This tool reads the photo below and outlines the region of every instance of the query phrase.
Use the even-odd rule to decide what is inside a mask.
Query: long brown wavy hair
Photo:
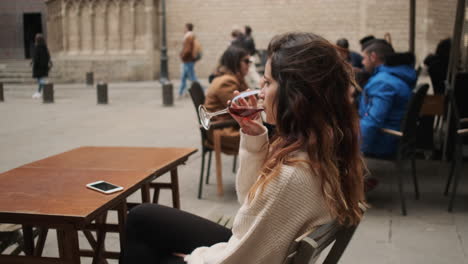
[[[336,46],[319,36],[311,33],[287,33],[273,38],[268,47],[268,56],[271,63],[272,78],[279,83],[274,103],[276,110],[276,134],[272,141],[269,153],[260,173],[260,178],[249,191],[249,200],[253,199],[258,188],[262,190],[264,186],[277,176],[282,165],[292,165],[306,162],[315,173],[314,177],[319,177],[321,181],[321,189],[331,215],[341,224],[358,224],[363,214],[360,204],[366,206],[365,201],[363,182],[363,174],[365,169],[359,146],[359,121],[357,111],[349,99],[348,92],[351,87],[356,86],[350,65],[339,54]],[[291,152],[298,151],[307,151],[310,161],[303,161],[291,158]]]

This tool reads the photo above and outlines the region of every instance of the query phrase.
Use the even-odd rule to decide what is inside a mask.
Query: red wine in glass
[[[247,118],[252,119],[256,117],[256,114],[264,110],[263,105],[263,99],[258,97],[262,91],[258,90],[251,91],[247,91],[239,94],[233,98],[231,104],[234,105],[221,110],[214,112],[208,112],[204,106],[199,104],[198,111],[200,123],[207,131],[210,127],[212,117],[224,114],[228,114],[231,113],[238,116],[242,118]],[[256,100],[254,101],[248,102],[251,100]]]
[[[264,108],[262,107],[245,107],[239,106],[235,108],[231,107],[230,106],[229,110],[231,113],[236,115],[240,117],[243,117],[251,119],[255,117],[257,113],[258,113],[264,110]]]

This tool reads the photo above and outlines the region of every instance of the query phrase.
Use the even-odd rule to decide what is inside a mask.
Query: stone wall
[[[387,31],[391,34],[393,44],[398,51],[406,51],[409,47],[409,0],[394,0],[390,1],[376,0],[247,0],[228,1],[208,0],[166,0],[168,16],[168,35],[170,66],[170,73],[172,78],[177,78],[180,73],[180,63],[178,55],[182,45],[183,28],[186,22],[192,22],[195,26],[194,31],[203,46],[203,59],[195,66],[198,76],[206,77],[215,67],[218,59],[227,46],[230,40],[230,33],[233,28],[249,25],[253,28],[253,34],[258,48],[264,49],[273,35],[292,30],[301,31],[311,31],[321,35],[333,42],[342,37],[347,38],[350,42],[351,49],[360,50],[358,40],[363,36],[371,34],[382,38]],[[428,52],[433,52],[439,40],[452,35],[455,16],[456,0],[418,0],[416,8],[416,53],[418,61],[422,61]]]
[[[0,3],[0,59],[12,59],[25,58],[24,45],[23,20],[23,13],[42,13],[42,22],[43,32],[46,36],[47,31],[46,24],[47,8],[43,0],[16,0],[12,1],[2,0]]]
[[[0,58],[24,58],[22,19],[22,14],[26,12],[41,12],[47,21],[43,23],[44,30],[48,30],[47,39],[55,66],[51,74],[65,81],[84,81],[86,71],[95,71],[95,75],[110,80],[150,80],[159,78],[160,32],[159,0],[17,0],[13,1],[0,1]],[[391,1],[373,0],[241,0],[234,1],[220,0],[166,0],[169,66],[169,71],[171,79],[179,79],[180,63],[179,54],[182,44],[184,25],[187,21],[195,24],[195,32],[203,47],[203,59],[195,65],[197,73],[200,77],[207,77],[216,66],[218,59],[229,43],[231,29],[251,25],[258,49],[265,49],[269,41],[274,35],[289,31],[311,31],[321,35],[333,42],[342,37],[348,38],[352,49],[359,51],[358,40],[369,33],[381,38],[388,31],[391,35],[393,44],[398,51],[408,50],[409,28],[409,0],[395,0]],[[419,63],[429,52],[433,52],[439,40],[451,36],[455,17],[456,0],[417,0],[416,27],[416,53]]]
[[[150,80],[157,77],[159,70],[159,46],[155,44],[158,31],[154,29],[160,27],[157,18],[157,2],[153,0],[51,0],[47,1],[49,11],[48,24],[50,31],[48,39],[49,47],[54,56],[55,66],[52,75],[63,81],[84,81],[86,71],[94,71],[97,79],[109,80]]]

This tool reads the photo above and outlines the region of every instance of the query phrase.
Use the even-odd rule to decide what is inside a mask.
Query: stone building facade
[[[166,0],[168,53],[169,57],[169,71],[171,79],[178,79],[180,72],[180,61],[178,55],[182,46],[183,31],[185,22],[192,22],[195,26],[194,31],[203,47],[203,59],[196,64],[196,72],[201,77],[206,77],[216,66],[219,57],[228,45],[230,40],[230,33],[233,28],[248,25],[252,26],[257,48],[265,49],[272,36],[289,31],[311,31],[321,35],[333,42],[340,38],[345,37],[350,41],[351,49],[359,50],[358,40],[364,36],[371,34],[381,38],[387,32],[391,34],[393,45],[397,51],[409,50],[409,0],[239,0],[235,1],[223,0]],[[160,0],[17,0],[15,1],[0,1],[0,18],[5,2],[27,1],[45,3],[47,11],[43,13],[46,20],[47,39],[55,64],[51,77],[67,81],[84,81],[86,71],[94,71],[96,80],[150,80],[159,78],[160,61]],[[416,8],[416,53],[418,61],[422,61],[429,52],[433,52],[439,40],[451,36],[455,19],[456,0],[418,0]],[[0,34],[1,40],[6,33],[4,29]]]
[[[47,0],[48,13],[47,24],[49,29],[48,40],[49,49],[54,56],[56,78],[70,80],[83,80],[85,71],[93,71],[97,80],[109,81],[120,80],[148,80],[155,79],[159,71],[158,19],[158,1],[154,0]]]
[[[405,51],[409,49],[409,16],[410,0],[394,0],[390,1],[380,0],[239,0],[235,1],[221,0],[166,0],[168,13],[168,32],[170,67],[171,76],[176,78],[179,73],[179,62],[177,58],[181,43],[183,24],[188,21],[194,23],[195,30],[204,48],[204,57],[196,67],[197,74],[205,77],[216,65],[217,60],[226,47],[230,39],[230,33],[233,27],[251,26],[253,30],[253,35],[258,48],[265,49],[271,37],[277,34],[289,31],[311,31],[323,36],[333,42],[340,38],[344,37],[349,40],[351,49],[359,51],[359,39],[370,34],[382,38],[387,31],[391,34],[393,44],[396,50]],[[437,44],[440,40],[451,36],[455,20],[456,0],[416,0],[416,53],[417,59],[420,63],[428,53],[434,51]]]

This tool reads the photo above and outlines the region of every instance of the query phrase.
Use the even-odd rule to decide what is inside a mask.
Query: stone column
[[[121,30],[120,28],[121,24],[120,19],[120,1],[115,0],[111,0],[107,9],[107,19],[106,23],[107,27],[107,50],[111,53],[118,53],[120,49]]]
[[[133,45],[135,28],[134,21],[134,14],[135,10],[134,5],[134,0],[130,0],[126,1],[123,1],[121,7],[121,16],[120,20],[124,22],[120,29],[121,39],[120,37],[121,45],[121,53],[129,54],[133,52]]]
[[[145,3],[141,0],[136,0],[134,5],[135,11],[134,21],[135,21],[134,35],[135,35],[133,46],[135,47],[135,53],[143,53],[146,49],[146,31],[145,24],[146,26],[145,9]]]
[[[122,41],[123,37],[122,36],[122,23],[122,7],[121,9],[122,2],[121,0],[117,0],[117,18],[118,18],[116,22],[118,26],[118,34],[117,45],[117,49],[119,53],[122,51],[122,46],[123,48]]]
[[[93,47],[94,53],[99,53],[101,54],[106,52],[107,48],[107,37],[108,33],[107,20],[107,3],[100,1],[94,6],[93,25]]]
[[[90,16],[91,24],[91,52],[93,53],[95,49],[95,6],[93,3]]]
[[[70,2],[69,8],[67,10],[67,20],[68,48],[68,52],[71,53],[77,53],[80,49],[81,44],[80,37],[80,18],[79,14],[80,10],[79,9],[80,7],[78,3]]]
[[[94,53],[95,49],[95,14],[96,2],[94,1],[90,3],[89,2],[90,14],[89,12],[90,28],[91,32],[90,33],[90,53]]]
[[[83,48],[82,42],[83,34],[82,24],[83,6],[83,2],[81,2],[77,4],[76,9],[77,7],[76,13],[77,31],[77,52],[81,52]]]
[[[145,36],[146,43],[145,48],[147,52],[153,52],[154,42],[153,29],[154,19],[154,4],[153,0],[146,0],[144,1],[145,7],[145,24],[146,22],[145,29],[146,29]]]
[[[154,39],[153,30],[154,20],[155,18],[154,13],[155,9],[153,0],[146,0],[144,1],[145,11],[145,30],[146,28],[145,37],[145,52],[150,60],[150,62],[151,66],[148,74],[152,75],[145,78],[153,79],[154,77],[154,68],[155,63],[154,58]]]
[[[80,25],[81,31],[80,37],[81,49],[81,53],[88,54],[92,52],[93,48],[93,2],[87,1],[84,2],[83,1],[80,9],[81,9]]]
[[[62,48],[64,53],[65,53],[69,50],[68,43],[69,32],[68,27],[68,13],[67,11],[69,7],[69,3],[67,1],[63,0],[62,2],[61,15],[61,25],[60,25],[62,29]]]
[[[131,21],[130,23],[131,25],[130,30],[131,40],[131,44],[130,48],[132,53],[134,52],[135,48],[135,43],[136,33],[135,35],[136,30],[135,11],[135,2],[136,1],[132,0],[130,2],[130,17]]]

